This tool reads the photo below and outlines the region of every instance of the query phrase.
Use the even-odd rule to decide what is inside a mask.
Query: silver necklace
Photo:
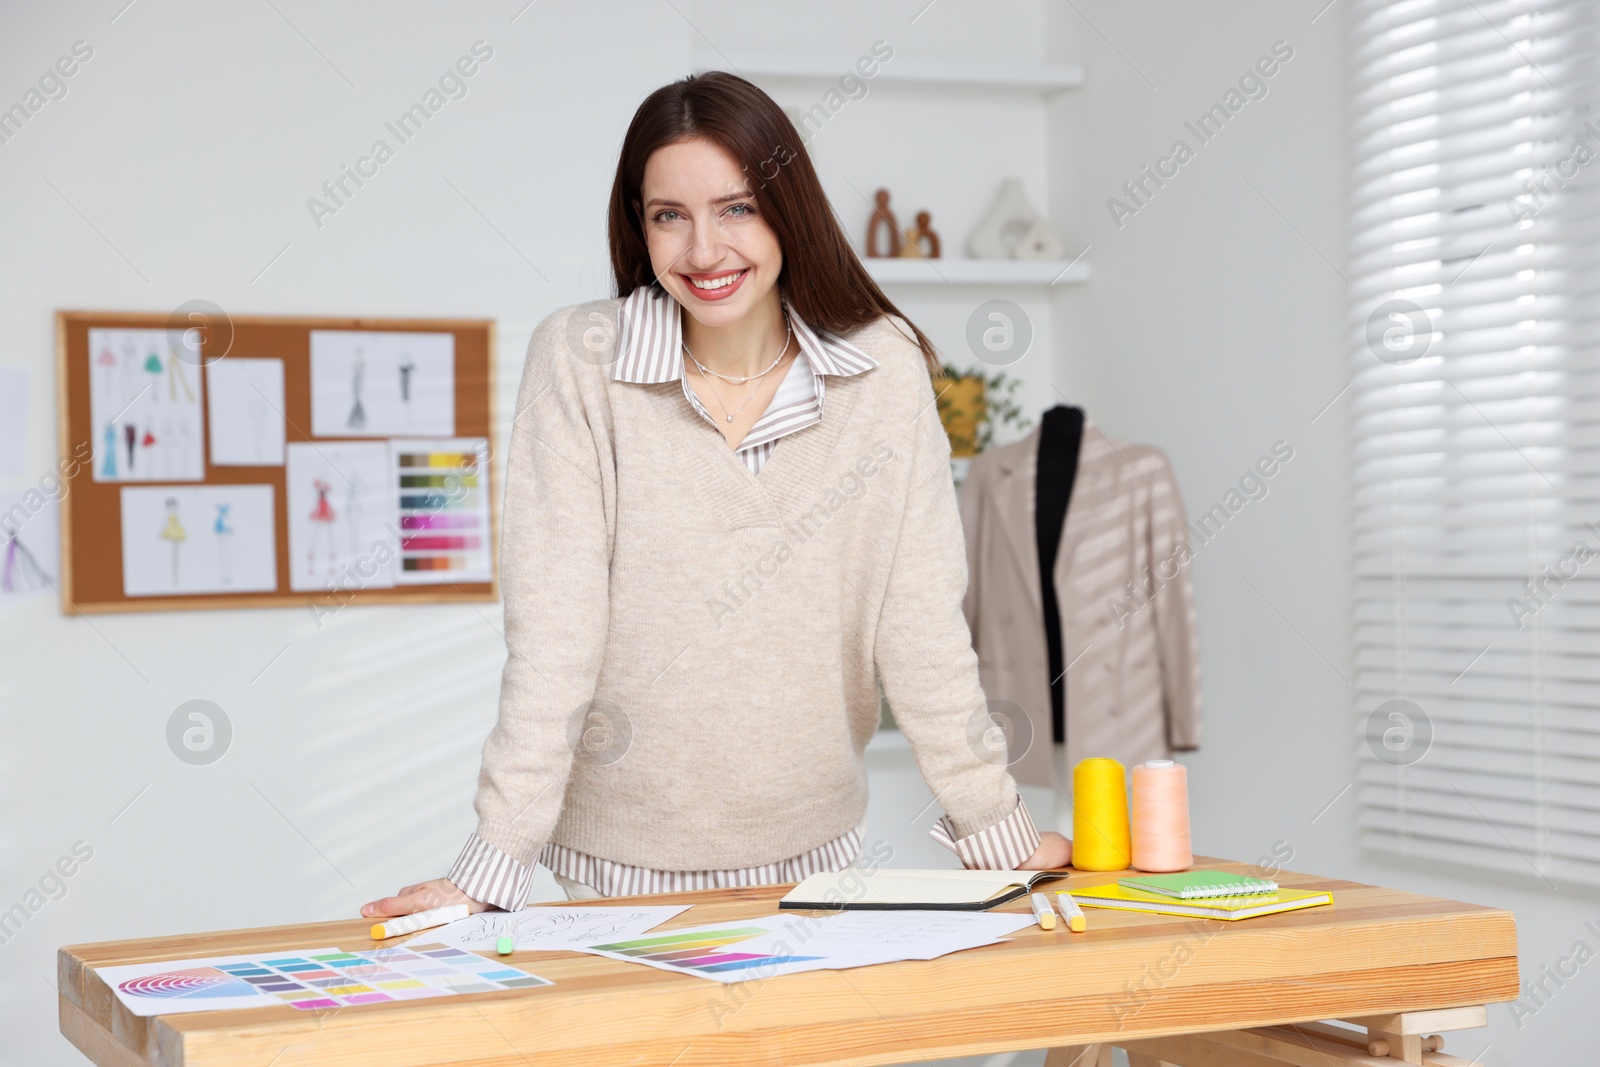
[[[774,361],[764,370],[756,374],[748,376],[733,376],[714,371],[704,366],[692,353],[687,344],[683,343],[684,351],[700,370],[705,375],[717,377],[734,384],[740,384],[763,377],[774,369],[787,351],[792,339],[792,326],[785,314],[786,332],[786,338],[783,346]]]
[[[758,374],[741,377],[728,376],[708,369],[695,358],[684,343],[684,351],[704,375],[719,377],[734,383],[743,383],[764,377],[776,367],[786,353],[792,339],[792,326],[786,335],[785,344],[771,365]],[[751,391],[742,403],[733,411],[729,412],[715,385],[708,377],[706,382],[719,406],[723,411],[727,422],[732,423],[737,415],[747,406],[759,391],[759,387]]]

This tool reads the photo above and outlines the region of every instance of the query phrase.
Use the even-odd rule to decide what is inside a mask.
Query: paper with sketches
[[[0,494],[0,600],[53,593],[59,586],[59,498],[36,487],[21,491]],[[58,482],[58,492],[65,488]]]
[[[535,906],[512,912],[482,912],[439,928],[426,931],[406,944],[434,941],[474,951],[495,951],[502,933],[511,933],[517,950],[557,951],[574,950],[588,945],[641,935],[689,908],[682,906],[595,907]]]
[[[382,442],[318,442],[288,444],[286,469],[291,589],[298,592],[331,589],[388,588],[395,584],[399,550],[389,446]]]
[[[124,595],[128,597],[239,592],[271,592],[277,589],[274,493],[271,485],[210,485],[201,487],[124,487],[121,491],[121,534]]]
[[[284,365],[280,359],[226,357],[206,367],[209,438],[212,464],[218,466],[284,466],[285,428]]]
[[[367,332],[343,330],[313,330],[310,338],[313,437],[452,436],[455,432],[455,381],[454,334],[444,333]]]
[[[865,946],[873,954],[892,954],[895,959],[931,959],[959,950],[993,942],[1035,924],[1033,915],[1006,912],[984,913],[929,910],[886,911],[843,911],[831,916],[817,926],[800,925],[801,946],[808,954],[831,955],[859,955]]]
[[[89,330],[89,361],[94,480],[98,482],[158,481],[201,481],[205,473],[201,404],[202,368],[179,358],[164,329],[94,329]]]

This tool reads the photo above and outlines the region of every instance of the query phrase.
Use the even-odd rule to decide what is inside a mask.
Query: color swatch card
[[[688,905],[635,907],[579,907],[549,906],[529,907],[513,913],[483,912],[425,932],[407,943],[436,942],[473,951],[495,951],[501,935],[511,935],[518,951],[572,951],[591,945],[639,936],[688,909]]]
[[[225,357],[209,364],[206,369],[209,438],[212,464],[218,466],[280,466],[284,465],[285,423],[284,363],[281,359]]]
[[[905,911],[841,914],[819,917],[780,915],[728,923],[666,930],[662,933],[581,947],[586,952],[727,983],[746,981],[817,970],[844,969],[908,960],[926,960],[961,950],[996,943],[1006,934],[1033,925],[1032,916],[1016,914],[987,915]]]
[[[381,442],[331,442],[289,443],[285,475],[287,495],[291,589],[298,592],[331,589],[389,588],[395,584],[399,553],[392,487],[394,481],[388,446]]]
[[[780,916],[762,919],[675,929],[663,933],[586,946],[584,952],[727,983],[816,970],[860,965],[795,950],[799,937],[785,934]]]
[[[492,550],[487,472],[490,459],[487,438],[444,440],[397,440],[391,442],[399,510],[401,565],[395,580],[400,584],[438,584],[492,581]]]
[[[184,594],[273,591],[278,586],[273,486],[267,485],[231,485],[122,487],[120,496],[123,594],[128,597]]]
[[[314,330],[310,332],[312,433],[316,437],[387,437],[404,435],[451,436],[455,434],[455,336],[450,333],[374,332],[341,330]]]
[[[94,480],[98,482],[154,481],[201,481],[205,473],[201,402],[201,367],[181,359],[166,329],[93,329],[89,330],[90,391]]]
[[[320,1010],[375,1003],[544,986],[552,982],[504,963],[443,945],[420,945],[355,952],[325,948],[96,968],[96,972],[130,1011],[139,1016],[258,1007],[286,1004],[301,1010]]]

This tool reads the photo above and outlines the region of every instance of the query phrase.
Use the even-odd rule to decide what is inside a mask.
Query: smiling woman
[[[476,806],[480,821],[448,876],[365,905],[364,916],[400,915],[450,902],[514,909],[526,902],[537,860],[575,897],[784,882],[860,864],[866,854],[864,747],[878,725],[881,688],[946,813],[931,833],[969,868],[1055,868],[1069,862],[1070,841],[1035,829],[1000,751],[984,742],[990,721],[961,604],[967,573],[948,454],[930,382],[938,353],[872,282],[840,230],[793,124],[760,89],[728,73],[707,73],[659,89],[643,102],[625,137],[610,203],[609,232],[616,298],[550,314],[531,338],[508,458],[502,565],[508,653],[498,722],[485,745]],[[755,181],[753,167],[780,156],[787,164]]]
[[[642,286],[658,286],[678,298],[684,293],[662,269],[687,252],[684,239],[697,233],[683,203],[678,213],[658,222],[659,206],[647,202],[651,197],[671,200],[682,188],[644,190],[647,182],[697,183],[710,195],[695,208],[718,208],[701,216],[700,236],[729,232],[728,226],[755,218],[760,224],[743,232],[770,239],[781,252],[763,279],[762,296],[781,280],[785,296],[812,326],[842,334],[886,314],[899,314],[863,267],[838,224],[797,130],[769,96],[746,80],[721,72],[712,72],[657,90],[640,108],[624,140],[609,206],[609,242],[619,292],[626,294]],[[760,301],[752,291],[738,311],[723,312],[722,323],[734,321]],[[915,340],[936,373],[933,345],[913,326]]]

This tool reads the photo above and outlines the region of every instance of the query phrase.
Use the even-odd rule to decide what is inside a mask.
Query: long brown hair
[[[931,341],[895,307],[867,272],[841,230],[794,124],[768,95],[747,80],[723,71],[692,75],[654,91],[640,104],[624,138],[612,191],[608,219],[608,236],[617,295],[624,298],[642,285],[659,286],[647,249],[639,206],[646,160],[660,147],[692,138],[704,138],[722,147],[739,162],[754,191],[757,206],[778,239],[784,257],[778,285],[806,324],[840,335],[889,314],[907,322],[932,374],[938,374],[939,358]]]

